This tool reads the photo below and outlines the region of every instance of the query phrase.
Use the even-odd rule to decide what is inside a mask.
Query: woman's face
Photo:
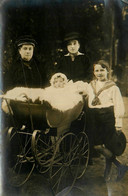
[[[77,41],[79,40],[72,40],[70,41],[69,41],[67,45],[67,49],[69,53],[74,54],[78,53],[80,46],[79,42]]]
[[[109,78],[107,78],[108,73],[107,69],[102,67],[100,64],[96,64],[94,67],[94,74],[97,80],[101,81],[105,81]]]
[[[34,46],[32,45],[22,45],[20,49],[19,48],[19,52],[20,54],[22,59],[26,61],[30,61],[32,58],[34,50]]]
[[[59,78],[55,78],[53,84],[54,87],[57,88],[63,88],[65,86],[64,81],[65,80],[61,77],[57,77]]]

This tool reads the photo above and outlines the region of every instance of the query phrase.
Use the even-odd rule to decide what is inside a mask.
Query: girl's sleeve
[[[115,119],[115,127],[122,127],[122,119],[124,115],[125,111],[123,99],[120,91],[118,87],[116,86],[114,87],[113,98],[114,107]]]

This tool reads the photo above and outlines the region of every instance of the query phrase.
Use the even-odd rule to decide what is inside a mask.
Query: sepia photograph
[[[128,196],[128,191],[127,185],[128,183],[128,0],[1,0],[0,3],[0,196]]]

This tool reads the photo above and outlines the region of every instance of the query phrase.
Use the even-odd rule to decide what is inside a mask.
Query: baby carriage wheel
[[[81,178],[84,174],[86,170],[88,165],[89,155],[89,141],[87,136],[85,132],[81,132],[77,135],[78,141],[79,139],[79,143],[76,159],[78,163],[78,161],[79,159],[80,167],[77,174],[77,179]]]
[[[48,134],[46,134],[39,130],[35,130],[32,135],[32,149],[34,157],[37,162],[37,168],[39,171],[39,172],[44,174],[45,173],[49,170],[51,162],[51,158],[53,154],[53,149],[52,151],[53,147],[50,139],[50,135],[49,137]]]
[[[20,130],[20,131],[15,130],[12,126],[11,128],[9,128],[7,136],[7,152],[8,152],[7,156],[7,160],[8,164],[6,170],[7,168],[7,180],[10,185],[18,187],[24,184],[29,178],[35,166],[34,159],[31,154],[31,156],[30,157],[31,152],[30,151],[30,146],[31,134],[28,133],[24,131],[24,132]]]
[[[88,160],[88,142],[86,146],[85,144],[87,141],[85,142],[83,142],[86,136],[86,135],[82,133],[77,136],[73,133],[66,133],[65,135],[60,138],[59,139],[57,142],[57,147],[55,152],[54,153],[51,164],[50,169],[50,179],[52,186],[54,192],[56,193],[62,189],[67,186],[70,187],[67,191],[68,192],[71,190],[74,185],[74,184],[78,178],[82,177],[86,169],[87,164]],[[81,169],[81,164],[83,164],[82,167]],[[86,149],[86,152],[83,151]],[[81,162],[84,161],[84,164]],[[83,136],[83,140],[82,138]]]

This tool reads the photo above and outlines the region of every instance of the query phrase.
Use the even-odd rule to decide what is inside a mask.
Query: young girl
[[[106,181],[110,180],[110,173],[112,162],[117,166],[118,172],[117,180],[120,180],[128,169],[128,166],[122,165],[116,158],[117,143],[116,142],[116,131],[118,130],[122,130],[122,118],[124,114],[124,106],[122,97],[119,89],[113,81],[109,80],[109,70],[110,72],[109,66],[107,62],[103,60],[99,60],[101,61],[96,62],[93,67],[93,71],[95,78],[94,80],[90,82],[87,88],[88,99],[89,113],[89,117],[90,121],[88,129],[89,130],[90,150],[91,151],[94,145],[100,145],[95,147],[106,157],[106,167],[104,172],[104,176],[105,180]],[[91,152],[90,153],[91,156]]]

